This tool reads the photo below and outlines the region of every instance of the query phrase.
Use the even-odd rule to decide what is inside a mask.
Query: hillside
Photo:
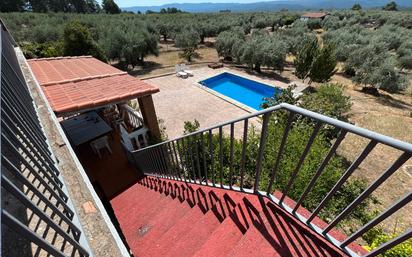
[[[383,6],[388,3],[388,0],[352,0],[344,1],[322,0],[298,0],[284,1],[271,1],[241,4],[243,3],[212,3],[208,2],[202,3],[179,3],[167,4],[159,6],[138,6],[122,8],[123,10],[135,12],[145,12],[149,10],[158,12],[163,8],[170,8],[174,7],[187,12],[199,13],[200,12],[218,12],[222,10],[230,10],[233,12],[245,12],[268,11],[276,11],[284,9],[292,10],[325,9],[339,9],[350,8],[356,3],[360,3],[363,8],[375,8]],[[412,7],[412,1],[406,0],[397,0],[397,4],[402,7]]]

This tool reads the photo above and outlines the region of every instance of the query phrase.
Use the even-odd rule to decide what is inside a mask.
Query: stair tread
[[[207,186],[151,177],[146,177],[137,184],[111,201],[115,213],[128,244],[135,256],[198,256],[297,256],[301,257],[308,256],[322,257],[335,256],[346,256],[314,232],[304,226],[291,215],[264,197]],[[159,180],[162,186],[159,188]]]

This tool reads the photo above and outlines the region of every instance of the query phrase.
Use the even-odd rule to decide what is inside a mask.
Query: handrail
[[[6,244],[22,241],[37,245],[40,256],[46,252],[50,255],[57,256],[77,255],[82,256],[93,256],[84,232],[57,164],[57,160],[52,152],[41,123],[31,94],[23,76],[14,47],[15,43],[0,19],[0,58],[1,123],[0,127],[1,155],[0,183],[2,191],[0,198],[6,197],[11,204],[1,206],[1,229],[7,234],[12,229],[16,234],[3,239],[0,237]],[[38,226],[41,222],[48,228],[44,231],[33,228],[32,219],[25,220],[21,218],[27,211],[32,212]],[[13,248],[14,254],[24,255],[24,249]],[[54,240],[60,236],[62,240]]]
[[[348,237],[345,241],[341,242],[333,237],[331,231],[336,229],[337,224],[348,216],[361,202],[370,197],[372,193],[407,161],[412,157],[412,144],[405,142],[317,113],[286,103],[282,103],[273,107],[250,114],[245,116],[212,126],[163,142],[145,148],[130,152],[130,160],[142,173],[175,180],[238,191],[257,194],[265,196],[304,223],[307,227],[320,235],[351,256],[359,256],[350,243],[411,201],[410,195],[399,203],[395,204],[383,211],[379,217]],[[316,218],[321,211],[332,201],[333,197],[375,148],[379,143],[403,152],[393,163],[355,199],[344,208],[325,229],[321,229]],[[309,217],[304,217],[300,213],[303,204],[343,141],[350,134],[356,135],[369,140],[367,145],[352,163],[331,186],[329,191],[320,202]],[[310,120],[309,124],[313,124],[311,136],[303,140],[306,144],[296,163],[296,167],[286,180],[285,187],[280,198],[274,197],[272,187],[278,175],[283,154],[286,147],[289,133],[298,122]],[[298,199],[290,199],[288,194],[301,170],[306,158],[321,130],[324,126],[338,130],[335,142],[330,145],[329,151],[319,165],[313,172],[313,176],[308,183]],[[261,136],[255,153],[255,171],[246,171],[252,174],[251,185],[244,186],[245,170],[245,159],[247,148],[248,127],[252,119],[260,119],[260,127],[256,133]],[[270,171],[266,169],[268,180],[268,186],[262,189],[261,184],[262,169],[265,158],[266,148],[272,146],[267,141],[269,126],[279,126],[283,131],[275,159]],[[235,138],[235,124],[244,124],[241,139]],[[234,144],[236,140],[242,145],[241,153],[237,153],[238,157],[234,159]],[[410,232],[406,234],[388,246],[392,247],[410,238]],[[277,112],[285,113],[285,124],[278,124]],[[224,128],[229,130],[225,151],[223,143]],[[235,176],[239,177],[240,185],[233,183]],[[289,200],[299,200],[293,207]]]
[[[221,127],[226,126],[232,123],[236,123],[248,119],[257,117],[263,114],[269,113],[273,112],[277,110],[284,109],[318,120],[322,122],[345,130],[358,135],[366,138],[375,140],[386,145],[390,146],[403,151],[412,152],[412,144],[363,128],[320,114],[297,106],[285,103],[281,103],[277,105],[254,113],[253,113],[228,121],[215,125],[172,139],[152,145],[142,149],[136,150],[132,152],[137,152],[142,151],[146,149],[156,147],[160,145],[165,144],[187,137],[196,135]]]

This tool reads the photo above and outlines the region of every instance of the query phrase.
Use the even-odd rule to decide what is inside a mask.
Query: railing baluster
[[[245,119],[244,122],[243,138],[242,142],[242,146],[241,163],[241,171],[240,180],[240,189],[243,190],[244,182],[245,165],[246,159],[247,140],[248,130],[248,119]]]
[[[272,188],[277,171],[279,167],[280,161],[284,150],[288,135],[290,130],[294,115],[296,115],[292,112],[290,112],[288,116],[287,122],[286,125],[281,142],[274,167],[272,171],[267,190],[267,195],[273,194],[272,193]]]
[[[411,157],[411,153],[404,153],[378,178],[365,190],[348,206],[324,229],[323,234],[325,234],[329,231],[335,226],[343,219],[355,208],[373,192],[377,188],[407,161]]]
[[[180,150],[182,148],[181,145],[182,144],[178,144],[180,143],[178,142],[182,140],[176,140],[176,145],[178,152],[181,165],[184,181],[187,182],[185,167],[184,162],[185,164],[184,156]]]
[[[282,203],[287,195],[293,184],[297,176],[312,145],[318,133],[321,126],[321,122],[318,121],[316,124],[314,129],[301,156],[299,161],[295,169],[291,175],[291,176],[287,185],[280,199],[279,204],[283,204]]]
[[[174,163],[176,163],[177,177],[181,180],[182,180],[181,173],[181,168],[179,160],[177,154],[176,150],[176,146],[175,142],[177,141],[172,141],[172,146],[174,158],[176,162]]]
[[[264,150],[265,152],[265,146],[267,139],[267,129],[269,121],[270,115],[270,113],[265,113],[263,116],[263,121],[261,133],[259,148],[258,154],[256,162],[255,178],[254,189],[254,193],[257,193],[259,189],[260,174],[262,169]]]
[[[350,236],[343,242],[342,241],[341,247],[345,247],[356,239],[364,234],[368,231],[373,227],[381,222],[410,202],[411,202],[412,198],[412,192],[410,192],[407,194],[398,201],[384,211],[378,216],[376,217]]]
[[[229,178],[230,184],[229,185],[232,190],[233,180],[233,168],[234,148],[234,124],[233,122],[230,126],[230,163],[229,174]]]
[[[194,143],[195,149],[195,155],[197,158],[196,165],[197,169],[197,173],[199,182],[199,184],[202,184],[202,178],[200,168],[200,161],[199,148],[198,150],[199,145],[199,141],[197,137],[197,136],[198,135],[194,136],[194,140],[195,144]]]
[[[371,141],[370,141],[366,147],[353,163],[350,166],[345,172],[343,175],[334,186],[313,212],[311,216],[308,218],[307,223],[310,223],[318,214],[330,199],[349,177],[358,167],[373,149],[376,145],[377,141],[373,140]]]
[[[177,170],[177,166],[175,162],[173,150],[172,146],[172,142],[169,142],[165,145],[167,146],[167,150],[170,166],[170,170],[172,174],[172,178],[173,176],[175,180],[178,180],[178,175],[177,177],[178,172]]]
[[[212,177],[212,185],[215,186],[215,179],[214,162],[214,155],[213,138],[213,134],[212,130],[209,130],[209,143],[210,161],[210,173]]]
[[[165,146],[165,150],[166,158],[168,166],[168,172],[171,179],[177,179],[174,168],[175,168],[174,164],[171,157],[170,143],[166,143]]]
[[[2,222],[18,233],[31,241],[45,250],[50,254],[57,257],[66,257],[66,255],[57,249],[47,241],[41,237],[40,237],[17,219],[9,213],[6,210],[2,209]]]
[[[339,135],[334,144],[329,151],[327,155],[317,170],[315,174],[308,185],[305,189],[294,208],[292,212],[293,213],[295,213],[303,202],[305,198],[310,191],[313,187],[323,171],[326,166],[329,162],[332,157],[335,153],[336,150],[345,137],[347,133],[347,131],[342,131]]]
[[[223,178],[223,168],[224,170],[223,161],[223,142],[222,144],[223,138],[223,126],[219,127],[219,154],[220,172],[220,185],[223,189],[223,183],[224,185]]]
[[[160,154],[159,151],[159,147],[156,147],[154,150],[155,155],[158,163],[158,174],[160,174],[160,176],[164,178],[165,177],[163,171],[163,159],[162,159]]]
[[[197,180],[196,176],[196,172],[195,163],[193,152],[193,142],[190,137],[187,137],[186,140],[186,145],[187,143],[189,157],[191,164],[191,169],[193,177],[192,177],[195,184]]]
[[[187,143],[182,137],[181,144],[182,142],[182,147],[185,160],[185,166],[187,174],[186,173],[188,181],[191,181],[191,173],[190,160],[188,156],[188,149],[185,147],[187,147]]]
[[[203,166],[203,170],[205,178],[205,184],[208,185],[208,174],[206,164],[206,152],[204,138],[204,134],[203,132],[199,135],[201,135],[201,146],[202,152]]]
[[[40,219],[46,223],[51,227],[61,236],[71,244],[77,249],[84,254],[87,254],[87,251],[83,249],[83,247],[72,237],[57,224],[48,216],[41,210],[22,192],[9,180],[2,174],[1,181],[2,186],[9,192],[15,196],[21,203],[37,215]]]

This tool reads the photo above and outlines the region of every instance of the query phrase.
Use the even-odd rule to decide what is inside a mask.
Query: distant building
[[[310,13],[306,13],[301,16],[300,20],[305,21],[312,19],[318,19],[323,20],[327,15],[328,17],[329,13],[321,12],[308,12]]]

